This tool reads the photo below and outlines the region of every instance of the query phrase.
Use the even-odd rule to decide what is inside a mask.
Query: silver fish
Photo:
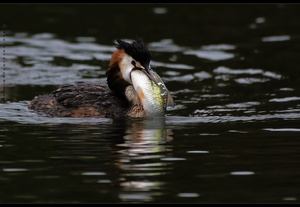
[[[173,106],[174,104],[172,97],[170,93],[160,76],[154,71],[150,71],[152,77],[154,80],[154,82],[144,70],[136,70],[131,72],[131,78],[134,88],[138,95],[142,103],[143,107],[147,114],[147,116],[154,117],[158,116],[159,117],[164,116],[167,106]]]

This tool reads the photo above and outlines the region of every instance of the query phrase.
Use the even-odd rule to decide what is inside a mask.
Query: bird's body
[[[36,96],[29,104],[29,108],[34,110],[48,115],[52,117],[120,117],[125,115],[125,110],[129,105],[126,100],[123,100],[112,94],[107,84],[103,83],[104,84],[87,84],[71,85],[63,86],[51,93],[53,94]]]
[[[28,108],[52,117],[143,117],[164,116],[167,105],[173,105],[173,100],[168,90],[159,75],[150,68],[150,53],[140,38],[130,43],[121,40],[117,40],[117,49],[112,55],[107,72],[107,83],[97,84],[83,84],[62,86],[50,94],[37,96],[28,104]]]

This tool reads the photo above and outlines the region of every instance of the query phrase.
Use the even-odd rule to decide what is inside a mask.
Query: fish
[[[159,117],[164,116],[167,106],[174,106],[174,102],[172,97],[169,91],[165,85],[161,77],[155,72],[153,70],[149,71],[150,75],[144,70],[135,70],[131,72],[131,76],[132,84],[139,97],[142,104],[147,115],[151,117]]]

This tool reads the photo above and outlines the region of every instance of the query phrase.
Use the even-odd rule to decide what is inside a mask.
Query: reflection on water
[[[102,202],[106,200],[103,196],[118,193],[116,201],[121,202],[133,202],[154,201],[156,197],[164,195],[164,177],[171,173],[173,164],[171,160],[166,162],[163,158],[172,158],[172,148],[173,134],[171,129],[166,128],[165,118],[149,119],[117,120],[111,123],[103,122],[91,123],[82,121],[80,124],[69,119],[64,122],[44,122],[42,127],[36,123],[29,125],[29,130],[22,130],[26,145],[21,149],[22,154],[11,157],[1,158],[0,163],[2,169],[0,173],[0,180],[12,185],[16,176],[26,178],[19,182],[24,183],[24,188],[20,187],[17,196],[12,196],[13,188],[8,188],[7,193],[1,193],[7,197],[0,199],[5,202],[10,202],[14,200],[18,202],[22,201],[31,202],[35,199],[39,200],[49,196],[57,196],[60,191],[55,190],[56,183],[66,182],[72,185],[78,183],[83,191],[88,191],[99,188],[105,188],[105,190],[91,192],[93,194],[98,193],[100,197]],[[13,153],[18,142],[23,142],[15,139],[9,140],[1,139],[2,152],[9,151]],[[70,192],[70,195],[79,193],[77,189],[71,189],[65,184],[60,190]],[[40,187],[33,188],[23,191],[28,182],[33,183],[38,182]],[[13,131],[6,131],[7,125],[2,131],[7,135],[11,134],[14,138],[19,137],[12,135]],[[65,195],[67,199],[76,201],[76,197]],[[48,186],[42,190],[41,186]],[[27,152],[34,149],[32,153]]]
[[[119,196],[120,200],[125,201],[134,201],[153,200],[152,196],[157,196],[162,194],[161,189],[164,184],[160,177],[171,173],[172,162],[166,162],[163,158],[172,158],[172,147],[171,143],[173,139],[173,134],[171,129],[166,128],[166,118],[157,118],[152,119],[122,120],[122,128],[118,130],[118,134],[124,134],[122,139],[112,146],[112,151],[115,155],[112,164],[120,171],[117,180],[121,188]],[[70,128],[71,132],[67,134],[65,138],[58,138],[54,137],[53,141],[60,143],[59,152],[48,157],[53,160],[72,160],[75,158],[86,160],[97,159],[97,155],[92,154],[97,145],[92,148],[88,147],[94,142],[88,144],[95,136],[103,134],[111,134],[111,131],[115,130],[113,126],[108,132],[93,132],[89,136],[85,132],[97,129],[97,124],[106,125],[115,125],[111,119],[102,119],[86,118],[82,119],[70,118],[51,118],[43,116],[38,116],[33,112],[29,112],[26,107],[26,103],[12,103],[8,104],[1,104],[0,111],[1,115],[1,121],[16,122],[26,124],[44,124],[53,125],[59,127],[60,124],[81,124],[81,126],[77,129]],[[80,175],[89,176],[100,176],[105,178],[96,181],[99,183],[110,183],[113,181],[104,177],[111,172],[95,171],[85,171]],[[12,167],[5,167],[2,172],[19,172],[31,170],[31,169]],[[61,178],[59,176],[38,176],[39,179]],[[45,160],[33,160],[27,162],[32,163],[45,162]],[[40,136],[41,132],[37,132],[30,135]],[[90,127],[82,124],[92,124]],[[10,145],[3,143],[6,148]],[[84,138],[80,133],[85,133]],[[91,140],[86,142],[84,139]],[[124,125],[128,127],[123,129]]]
[[[41,85],[52,85],[71,84],[84,81],[97,82],[102,80],[98,76],[105,76],[105,70],[100,70],[101,68],[100,64],[83,64],[79,61],[109,60],[113,51],[115,50],[115,46],[110,46],[98,45],[91,42],[82,42],[82,38],[77,38],[77,43],[56,39],[53,34],[46,33],[29,36],[25,33],[20,34],[18,33],[13,36],[6,36],[5,44],[7,49],[5,55],[7,67],[6,68],[6,85],[16,84],[24,85],[28,84]],[[3,59],[3,53],[1,55]],[[59,64],[63,61],[63,64]]]
[[[300,117],[300,109],[281,109],[282,105],[278,110],[274,107],[272,111],[259,111],[255,109],[260,107],[259,102],[248,102],[244,103],[239,103],[223,105],[210,106],[206,109],[196,110],[188,117],[184,116],[168,116],[164,118],[164,122],[152,123],[146,122],[142,124],[134,123],[132,129],[128,131],[129,136],[124,136],[124,140],[128,140],[128,144],[125,143],[126,146],[131,146],[131,142],[136,143],[132,146],[139,146],[138,142],[146,143],[157,142],[160,140],[160,136],[165,137],[168,141],[168,131],[158,130],[139,130],[145,127],[162,127],[166,124],[171,125],[178,125],[182,126],[197,125],[203,123],[224,123],[239,122],[246,123],[256,121],[256,122],[272,120],[298,120]],[[105,124],[109,124],[113,123],[113,119],[109,118],[84,118],[52,117],[48,117],[43,114],[39,114],[32,110],[29,110],[27,106],[28,102],[26,101],[21,101],[19,102],[14,102],[3,104],[0,103],[0,121],[7,121],[28,124],[59,124],[63,123],[76,124],[99,124],[97,123]],[[182,110],[181,106],[179,105],[172,110]],[[143,148],[141,144],[141,151],[147,152],[147,148]],[[281,100],[269,100],[275,102],[281,102]],[[153,140],[153,137],[158,137],[158,140]],[[290,98],[283,102],[292,101]],[[150,140],[147,140],[147,136],[151,136]],[[136,137],[132,138],[131,132]],[[295,100],[299,100],[297,97]]]
[[[165,124],[165,118],[157,119],[149,119],[130,122],[124,136],[124,143],[116,145],[121,149],[116,152],[119,154],[115,164],[116,164],[118,168],[122,170],[120,177],[120,185],[123,189],[119,196],[122,201],[148,201],[153,200],[152,196],[157,196],[162,194],[161,190],[160,190],[165,183],[158,177],[170,173],[173,164],[164,162],[161,159],[167,155],[172,156],[172,146],[166,143],[173,141],[171,129],[166,129]]]

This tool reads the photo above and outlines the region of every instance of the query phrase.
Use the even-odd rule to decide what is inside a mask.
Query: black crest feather
[[[139,62],[144,66],[148,66],[151,58],[149,50],[146,47],[142,39],[140,38],[136,38],[138,39],[134,40],[130,43],[125,41],[121,39],[117,39],[116,42],[117,42],[116,47],[119,49],[124,49],[124,51],[134,59]]]

